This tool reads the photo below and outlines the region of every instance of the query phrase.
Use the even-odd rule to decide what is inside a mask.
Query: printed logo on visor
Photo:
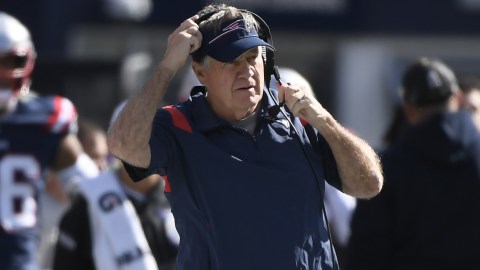
[[[234,31],[239,30],[245,31],[246,32],[251,34],[248,36],[257,36],[258,38],[258,34],[255,33],[257,32],[253,29],[250,31],[247,30],[245,26],[245,21],[241,19],[236,21],[235,21],[221,30],[224,32],[222,33],[207,43],[210,44],[211,44],[217,40],[225,36]]]
[[[249,32],[245,26],[245,21],[243,20],[238,20],[236,21],[235,21],[226,27],[222,29],[223,33],[222,33],[213,39],[208,42],[208,44],[211,44],[217,40],[234,31],[238,30],[242,30],[246,32]],[[254,34],[250,36],[259,36],[255,34]]]
[[[243,19],[237,18],[224,22],[218,32],[213,29],[206,29],[202,31],[203,38],[201,47],[197,51],[192,54],[194,60],[198,60],[207,55],[221,62],[230,62],[246,51],[256,46],[265,46],[272,50],[275,50],[271,44],[260,38],[254,26],[247,27],[247,22]]]

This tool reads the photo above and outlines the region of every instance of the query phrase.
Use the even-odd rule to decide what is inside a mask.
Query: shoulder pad
[[[78,116],[76,108],[72,102],[68,99],[64,97],[58,96],[52,96],[51,101],[52,107],[49,116],[48,115],[47,127],[51,132],[56,133],[65,133],[76,132],[77,128],[77,120]]]
[[[59,96],[49,96],[47,97],[31,97],[20,101],[14,113],[9,117],[8,121],[20,124],[30,124],[42,126],[47,129],[48,132],[55,133],[65,133],[76,132],[77,126],[77,112],[75,107],[69,99]]]

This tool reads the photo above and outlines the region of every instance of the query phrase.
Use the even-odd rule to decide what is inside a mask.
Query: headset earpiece
[[[273,41],[270,29],[267,23],[258,15],[257,14],[247,10],[242,10],[240,11],[245,12],[251,14],[257,22],[259,26],[258,33],[260,38],[264,40],[266,42],[273,46]],[[266,51],[265,68],[265,81],[268,87],[272,75],[274,75],[274,51],[272,50],[267,49]]]

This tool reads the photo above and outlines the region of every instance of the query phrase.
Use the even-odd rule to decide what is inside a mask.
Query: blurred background
[[[275,55],[275,64],[296,69],[310,81],[320,101],[341,122],[375,147],[380,146],[383,134],[399,101],[398,92],[401,76],[407,64],[421,56],[440,58],[453,68],[459,77],[480,77],[480,0],[439,0],[435,1],[415,0],[390,1],[376,0],[233,0],[215,1],[181,0],[0,0],[0,9],[18,17],[31,31],[38,55],[37,66],[33,75],[33,90],[41,94],[59,94],[68,97],[76,104],[81,117],[87,118],[106,128],[113,108],[132,92],[140,87],[153,67],[163,55],[168,35],[184,20],[209,3],[221,2],[248,9],[258,14],[269,24],[277,51]],[[188,73],[186,68],[176,76],[169,90],[167,97],[169,103],[176,102],[181,88]]]

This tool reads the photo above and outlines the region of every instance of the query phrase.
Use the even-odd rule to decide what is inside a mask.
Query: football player
[[[59,96],[39,97],[29,92],[31,77],[37,55],[28,29],[15,18],[5,12],[0,12],[0,270],[27,270],[38,269],[35,256],[38,247],[39,227],[38,220],[39,202],[38,198],[43,186],[44,173],[47,168],[55,171],[66,193],[73,192],[74,183],[84,178],[96,176],[99,170],[89,157],[85,154],[75,134],[77,114],[75,106],[68,99]]]

